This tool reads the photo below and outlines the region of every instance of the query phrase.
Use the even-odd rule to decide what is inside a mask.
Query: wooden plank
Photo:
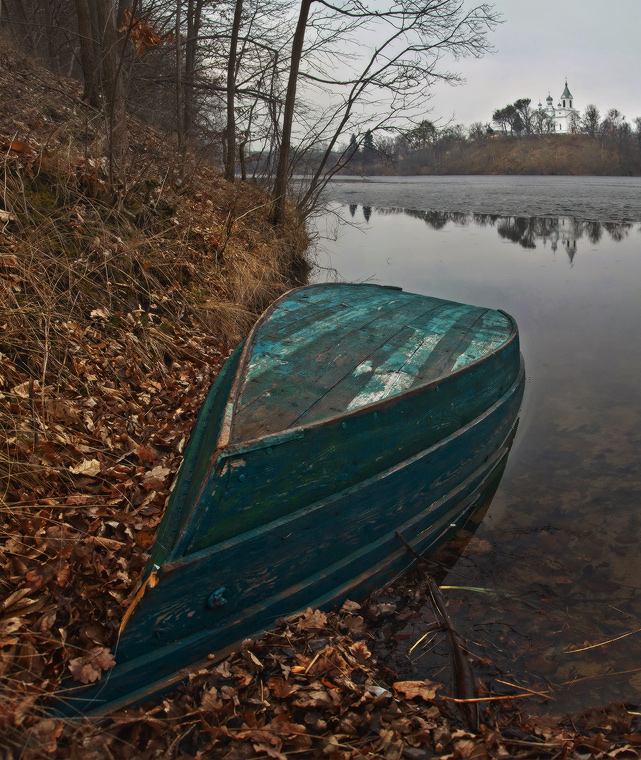
[[[416,368],[417,372],[428,362],[433,361],[434,352],[438,351],[439,337],[461,323],[468,324],[470,308],[463,305],[452,304],[446,309],[431,310],[427,322],[423,318],[412,320],[383,345],[372,352],[359,363],[354,371],[332,387],[306,410],[295,422],[299,423],[322,420],[329,411],[352,410],[400,393],[415,384],[416,374],[409,383],[409,373],[402,373],[402,368],[411,356],[422,360]]]
[[[228,358],[220,371],[201,408],[188,443],[185,449],[183,461],[170,496],[152,549],[148,566],[158,565],[163,562],[177,542],[181,532],[189,519],[189,512],[186,506],[196,502],[199,484],[202,483],[210,466],[210,456],[215,449],[218,435],[228,396],[243,348],[242,342]]]
[[[255,397],[268,393],[273,383],[302,370],[303,375],[311,358],[321,355],[332,355],[339,344],[355,350],[362,341],[377,339],[376,325],[401,319],[404,314],[421,314],[443,304],[433,304],[429,298],[407,296],[403,298],[372,299],[362,299],[355,306],[349,302],[339,302],[335,304],[332,315],[307,325],[302,329],[282,335],[272,329],[275,318],[267,322],[255,337],[252,359],[240,400],[239,407],[249,406]]]
[[[472,343],[475,333],[474,327],[479,321],[485,311],[475,311],[465,315],[443,335],[435,348],[432,356],[419,372],[420,381],[434,380],[448,373],[458,358]]]
[[[320,295],[308,303],[303,319],[290,319],[288,313],[282,313],[282,308],[288,301],[270,313],[266,314],[252,338],[252,361],[247,370],[247,378],[252,388],[257,382],[269,387],[269,373],[274,372],[278,376],[279,362],[286,361],[289,355],[289,365],[294,367],[308,358],[306,353],[298,360],[292,355],[310,333],[316,336],[318,350],[322,344],[322,339],[334,337],[336,329],[344,329],[350,323],[360,321],[365,316],[375,314],[380,307],[388,308],[426,298],[412,294],[402,294],[400,298],[390,289],[352,286],[348,289],[343,287],[320,288]],[[313,287],[300,290],[295,295],[298,299],[311,298]],[[243,402],[251,401],[251,393]]]
[[[512,329],[512,323],[508,316],[499,311],[487,310],[475,327],[475,337],[468,347],[463,350],[452,367],[453,372],[498,349],[510,336]]]
[[[358,394],[358,385],[363,385],[367,378],[354,375],[354,368],[377,354],[379,362],[397,352],[408,337],[420,340],[420,336],[407,328],[407,324],[424,320],[423,328],[426,333],[443,329],[442,325],[450,325],[456,317],[469,312],[470,307],[454,304],[426,305],[422,300],[412,300],[392,309],[381,306],[375,316],[367,319],[368,311],[364,311],[356,326],[346,332],[343,325],[339,337],[334,334],[319,338],[312,333],[301,336],[301,340],[292,356],[294,362],[283,356],[277,368],[260,375],[261,384],[266,374],[270,383],[260,393],[248,400],[246,390],[250,380],[246,383],[234,419],[232,440],[236,441],[287,428],[306,417],[310,408],[344,380],[352,378],[358,383],[350,399]],[[314,414],[314,419],[322,418],[323,414]],[[347,387],[345,395],[349,396],[351,389]]]
[[[515,380],[519,362],[518,341],[514,340],[501,350],[468,369],[446,378],[436,385],[408,392],[391,403],[382,402],[377,408],[367,407],[300,430],[303,437],[256,450],[254,444],[250,455],[245,453],[242,446],[232,448],[228,458],[234,473],[229,470],[224,480],[212,480],[203,494],[202,521],[192,527],[191,551],[252,528],[324,498],[410,457],[451,434],[481,414],[504,394]]]
[[[288,298],[280,303],[269,316],[269,332],[279,337],[297,332],[306,325],[310,325],[315,319],[324,318],[331,311],[335,312],[338,306],[342,305],[348,308],[354,308],[354,304],[370,303],[375,307],[375,303],[384,300],[394,298],[395,291],[385,288],[368,285],[360,285],[337,283],[330,283],[302,288],[290,294]]]
[[[451,368],[458,357],[453,354],[445,354],[452,359],[445,364],[440,354],[444,351],[454,351],[448,347],[450,343],[463,349],[466,345],[463,336],[473,343],[477,334],[470,329],[483,316],[484,310],[453,309],[439,319],[431,321],[427,326],[417,321],[410,323],[406,329],[410,337],[404,345],[399,341],[396,352],[376,351],[358,366],[349,380],[333,388],[316,402],[297,422],[320,420],[330,411],[353,410],[395,395],[439,376],[438,367],[442,368],[441,375]],[[433,366],[436,368],[432,377],[425,369]]]

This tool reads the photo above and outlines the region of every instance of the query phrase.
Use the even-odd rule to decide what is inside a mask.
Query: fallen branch
[[[420,572],[425,580],[434,609],[442,620],[443,629],[447,632],[453,661],[457,699],[452,699],[458,704],[465,721],[470,730],[478,731],[479,723],[478,702],[483,700],[476,697],[475,679],[472,668],[463,648],[463,639],[453,625],[447,612],[446,607],[438,586],[424,566],[429,566],[428,561],[421,557],[398,531],[396,535],[410,553],[414,556],[418,563]]]
[[[598,643],[583,647],[574,649],[567,649],[563,652],[566,654],[572,654],[586,651],[592,649],[600,647],[617,641],[626,637],[640,632],[641,628],[637,628],[637,629],[630,631],[615,637]]]

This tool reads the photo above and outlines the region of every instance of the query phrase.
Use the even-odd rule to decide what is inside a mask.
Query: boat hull
[[[66,712],[100,713],[139,701],[172,687],[186,675],[180,669],[229,651],[238,642],[273,626],[276,619],[311,606],[327,607],[349,598],[361,599],[405,570],[413,560],[395,533],[399,532],[418,553],[437,549],[495,487],[505,464],[523,394],[525,370],[517,363],[508,385],[509,371],[500,372],[493,391],[497,399],[474,417],[435,442],[426,435],[427,444],[353,482],[339,480],[335,492],[307,491],[319,497],[296,509],[284,508],[275,517],[185,556],[170,557],[154,570],[152,579],[126,627],[115,656],[118,663],[101,685],[66,696]],[[247,446],[241,453],[245,468],[251,468],[251,454],[269,458],[263,446]],[[353,451],[349,427],[340,425],[345,451]],[[219,425],[223,414],[212,411]],[[299,446],[302,439],[290,439]]]

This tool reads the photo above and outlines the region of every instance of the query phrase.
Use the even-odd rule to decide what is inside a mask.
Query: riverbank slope
[[[208,154],[181,156],[170,138],[139,122],[128,120],[129,145],[124,166],[110,178],[103,114],[81,101],[81,86],[4,49],[0,51],[0,161],[3,167],[0,200],[0,498],[0,698],[3,741],[22,745],[40,721],[39,698],[52,692],[65,674],[74,673],[82,680],[97,678],[116,639],[121,617],[135,589],[195,416],[222,363],[267,304],[306,277],[305,251],[309,241],[303,224],[293,216],[276,229],[269,221],[270,202],[258,185],[224,182]]]

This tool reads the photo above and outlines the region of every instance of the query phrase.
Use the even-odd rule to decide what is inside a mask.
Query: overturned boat
[[[116,666],[96,685],[66,692],[65,712],[104,712],[151,696],[182,680],[185,667],[225,653],[245,638],[271,627],[277,618],[304,609],[364,597],[403,571],[413,561],[397,532],[419,553],[438,548],[496,486],[506,459],[523,392],[524,373],[515,321],[506,313],[369,284],[321,284],[296,289],[282,296],[261,316],[243,345],[230,356],[200,411],[146,569],[144,585],[126,615],[115,654]]]

